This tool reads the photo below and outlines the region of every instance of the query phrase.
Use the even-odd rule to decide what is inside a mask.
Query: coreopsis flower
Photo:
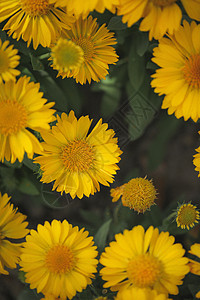
[[[176,223],[177,221],[177,226],[182,228],[183,229],[187,228],[188,230],[196,225],[195,224],[195,223],[199,223],[200,215],[199,217],[199,212],[196,206],[195,206],[190,203],[186,204],[183,204],[178,207],[177,212]]]
[[[196,275],[200,276],[200,264],[199,262],[192,259],[189,259],[189,262],[190,272]],[[200,244],[198,243],[196,243],[192,245],[189,252],[190,253],[195,256],[198,256],[196,257],[200,258]],[[199,299],[200,297],[200,291],[194,296]]]
[[[71,30],[62,30],[62,37],[63,51],[60,53],[56,53],[53,47],[53,54],[52,58],[53,62],[53,68],[58,70],[58,77],[60,74],[63,78],[67,77],[71,77],[75,78],[77,83],[85,84],[87,81],[91,84],[91,80],[98,81],[105,78],[108,73],[109,64],[114,64],[118,61],[118,57],[113,46],[112,45],[116,44],[116,39],[113,37],[114,33],[108,31],[104,23],[100,28],[96,21],[91,16],[84,20],[80,18],[71,26]],[[68,61],[65,62],[63,58],[65,55],[69,57],[70,52],[71,54],[71,58],[77,66],[78,63],[80,66],[67,71],[63,71],[63,69],[68,67]],[[55,59],[62,61],[63,65],[61,68],[57,63],[56,65]],[[65,47],[63,39],[68,40],[74,43],[74,45],[69,43],[65,42]],[[83,59],[80,60],[80,54],[81,50],[83,53]],[[75,45],[80,47],[75,49]]]
[[[25,281],[30,284],[30,289],[37,289],[38,293],[42,293],[46,296],[45,299],[72,299],[77,292],[81,292],[86,286],[92,282],[91,278],[94,278],[94,275],[98,261],[96,259],[97,254],[96,247],[94,244],[93,237],[88,237],[88,232],[83,229],[79,230],[77,226],[74,227],[65,220],[62,222],[54,220],[50,223],[46,221],[43,225],[38,225],[36,230],[31,230],[29,235],[26,238],[22,252],[20,264],[21,268],[25,273]]]
[[[19,61],[20,57],[18,54],[18,50],[17,49],[13,49],[13,45],[9,45],[9,41],[7,40],[3,42],[2,41],[0,38],[0,83],[2,83],[4,81],[15,80],[15,77],[19,75],[20,73],[20,71],[16,69],[15,68],[19,65]]]
[[[194,164],[196,168],[195,169],[198,173],[199,171],[198,177],[200,177],[200,148],[199,146],[196,150],[197,152],[194,156],[193,164]],[[200,130],[199,133],[200,135]]]
[[[158,294],[156,290],[153,290],[144,288],[140,288],[130,287],[130,288],[123,290],[120,293],[119,291],[115,299],[116,300],[170,300],[166,294]]]
[[[159,232],[158,228],[149,227],[145,233],[143,226],[134,226],[132,230],[125,230],[122,235],[121,233],[115,235],[115,241],[111,242],[109,246],[105,248],[105,252],[103,252],[100,259],[100,263],[104,266],[100,271],[101,276],[106,282],[104,285],[105,288],[111,288],[112,291],[123,291],[130,287],[142,288],[148,288],[156,290],[159,294],[170,294],[177,295],[179,291],[177,286],[182,284],[182,281],[185,275],[189,272],[188,259],[184,255],[185,251],[180,243],[175,243],[175,238],[168,233],[170,232]]]
[[[134,178],[132,179],[127,183],[119,187],[112,189],[111,188],[110,194],[111,192],[112,201],[114,202],[118,201],[119,198],[122,197],[122,203],[123,205],[128,207],[131,209],[133,209],[139,213],[143,213],[151,207],[155,202],[157,192],[151,180],[146,179],[146,177],[144,178]]]
[[[190,24],[184,20],[183,25],[179,27],[179,30],[175,32],[173,36],[169,34],[167,38],[163,38],[159,41],[159,45],[154,49],[152,61],[156,63],[160,68],[156,70],[156,73],[152,75],[153,79],[151,85],[159,95],[165,95],[162,105],[163,109],[168,109],[168,114],[172,114],[174,113],[177,118],[183,117],[185,121],[191,118],[196,122],[200,116],[199,102],[200,86],[200,74],[199,70],[200,66],[200,46],[199,42],[200,30],[200,26],[193,22]]]
[[[167,33],[172,34],[179,28],[181,22],[182,16],[182,12],[176,0],[120,0],[120,4],[118,7],[118,14],[122,16],[122,20],[125,24],[127,22],[128,27],[131,26],[142,18],[139,29],[142,31],[149,31],[149,40],[152,40],[152,38],[159,39]],[[198,0],[181,0],[182,3],[186,11],[190,18],[200,21],[200,1]]]
[[[9,204],[10,197],[6,194],[2,195],[0,194],[0,273],[6,275],[10,274],[5,268],[13,269],[16,268],[16,264],[19,262],[19,258],[21,253],[22,243],[17,243],[18,239],[22,239],[28,234],[29,230],[26,228],[29,223],[25,221],[27,217],[19,212],[17,208],[14,208],[13,204]]]
[[[52,189],[62,193],[69,193],[73,199],[76,196],[81,198],[85,195],[88,197],[101,189],[99,183],[107,186],[113,182],[113,177],[118,169],[117,163],[120,161],[120,154],[122,153],[117,144],[117,138],[114,138],[115,133],[112,129],[108,129],[108,125],[105,123],[102,124],[102,118],[99,121],[88,135],[92,120],[90,120],[88,116],[82,117],[77,120],[72,110],[68,115],[64,113],[60,116],[62,117],[57,116],[57,124],[49,131],[45,131],[41,133],[44,142],[42,144],[44,151],[41,156],[35,157],[35,162],[40,164],[42,175],[41,182],[48,183],[55,181]]]
[[[44,93],[39,92],[39,83],[29,82],[30,78],[25,76],[20,78],[17,82],[11,80],[5,83],[0,83],[0,149],[1,147],[0,156],[0,161],[4,162],[4,159],[13,163],[18,159],[21,163],[24,157],[25,152],[29,158],[32,158],[34,153],[41,153],[42,148],[39,142],[33,133],[28,129],[39,131],[43,129],[50,129],[49,123],[54,120],[54,115],[55,110],[49,109],[55,104],[52,102],[46,104],[47,100],[42,97]]]
[[[7,19],[9,19],[3,28],[3,30],[8,30],[8,34],[14,38],[18,40],[21,38],[27,42],[28,48],[32,41],[34,49],[36,49],[40,43],[44,47],[48,47],[54,42],[60,34],[62,29],[69,29],[71,24],[75,21],[74,17],[70,16],[61,8],[57,8],[47,0],[0,0],[0,23]]]

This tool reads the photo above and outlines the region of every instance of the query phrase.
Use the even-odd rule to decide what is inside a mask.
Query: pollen
[[[200,54],[194,54],[186,60],[185,66],[183,67],[183,71],[184,77],[187,83],[193,88],[200,88]]]
[[[49,1],[47,0],[20,0],[21,6],[23,11],[32,17],[38,16],[45,15],[47,14],[50,8]]]
[[[21,130],[21,129],[26,127],[27,121],[27,113],[25,108],[23,105],[16,101],[5,100],[0,102],[0,133],[4,135],[13,134],[14,134]]]
[[[74,256],[70,248],[64,245],[55,245],[47,252],[46,257],[46,266],[49,270],[50,272],[54,273],[58,273],[60,274],[69,272],[73,269],[75,262]]]
[[[75,42],[75,43],[81,47],[84,53],[84,59],[86,62],[90,62],[94,56],[94,46],[93,42],[92,42],[90,37],[86,38],[79,37],[81,38],[78,39],[73,41]]]
[[[163,7],[168,6],[172,4],[178,0],[152,0],[152,1],[154,5]]]
[[[67,170],[69,170],[73,172],[78,171],[82,172],[83,171],[88,171],[91,167],[92,169],[94,158],[94,151],[92,147],[84,140],[74,140],[66,145],[62,152],[61,157],[63,161],[63,163]]]
[[[121,186],[114,189],[111,189],[111,195],[113,198],[113,202],[117,201],[120,197],[121,195],[122,197],[122,204],[127,207],[131,209],[133,209],[139,213],[143,213],[147,210],[153,205],[156,198],[157,193],[155,188],[152,182],[152,180],[147,180],[146,177],[144,178],[134,178],[132,179],[127,183]]]
[[[187,228],[188,230],[196,225],[194,224],[197,223],[198,223],[200,218],[198,208],[190,203],[188,204],[183,204],[178,208],[177,213],[177,219],[176,217],[177,226],[182,228],[183,229]]]
[[[135,287],[142,288],[153,287],[156,283],[156,282],[160,280],[162,275],[163,271],[162,263],[155,257],[151,255],[147,254],[143,254],[133,258],[128,264],[127,273],[129,279]]]

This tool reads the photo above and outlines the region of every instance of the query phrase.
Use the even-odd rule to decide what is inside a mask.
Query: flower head
[[[47,296],[64,299],[72,299],[75,295],[77,291],[80,292],[85,289],[87,285],[91,283],[91,278],[93,278],[96,271],[97,260],[95,259],[97,255],[96,246],[93,246],[94,242],[92,237],[88,237],[88,231],[84,231],[84,228],[79,230],[78,226],[74,227],[65,220],[62,222],[54,220],[50,223],[46,222],[42,225],[38,224],[37,231],[31,230],[29,235],[26,238],[22,252],[20,264],[21,268],[26,274],[26,282],[30,284],[31,290],[36,288],[38,293],[42,292],[48,299],[52,299]]]
[[[127,0],[120,0],[120,4],[118,7],[118,14],[123,15],[122,20],[123,22],[128,24],[129,28],[131,26],[142,18],[143,18],[140,25],[139,29],[142,31],[149,31],[149,40],[152,40],[152,38],[159,39],[167,33],[172,34],[179,28],[181,21],[182,17],[182,13],[180,8],[176,0],[133,0],[135,1]],[[184,7],[189,16],[193,19],[200,20],[200,2],[195,0],[190,0],[190,3],[186,0],[181,0]]]
[[[101,269],[100,273],[106,282],[103,287],[107,288],[110,287],[112,291],[124,290],[130,287],[155,289],[159,293],[163,293],[167,295],[168,293],[176,295],[179,291],[177,285],[182,284],[182,280],[189,271],[188,263],[188,259],[183,256],[185,252],[181,244],[175,243],[174,244],[175,238],[169,235],[169,232],[163,232],[159,233],[158,229],[151,226],[145,231],[143,227],[139,225],[134,227],[132,230],[125,230],[123,234],[117,234],[115,237],[116,240],[110,243],[109,247],[106,247],[100,258],[100,263],[105,267]]]
[[[200,177],[200,148],[199,146],[196,150],[197,152],[198,153],[194,155],[194,158],[193,163],[195,166],[196,167],[195,170],[199,172],[198,177]],[[199,133],[200,135],[200,130]]]
[[[28,46],[29,46],[32,40],[34,49],[36,49],[40,43],[44,47],[48,47],[54,42],[60,34],[62,29],[69,29],[72,22],[74,22],[74,17],[67,15],[63,9],[54,7],[54,5],[49,3],[49,0],[0,0],[0,22],[9,19],[3,28],[3,30],[9,30],[8,34],[13,36],[13,38],[19,40],[21,36],[24,41],[26,41]]]
[[[156,190],[152,182],[152,180],[147,180],[146,177],[144,178],[134,178],[132,179],[127,183],[121,186],[114,189],[111,189],[111,197],[113,197],[113,202],[116,202],[122,195],[122,203],[123,205],[135,210],[139,213],[143,213],[153,205],[156,198]]]
[[[198,223],[200,218],[199,213],[196,206],[195,206],[190,203],[186,204],[183,204],[178,207],[177,212],[176,223],[177,221],[177,226],[182,228],[183,229],[187,228],[188,230],[196,225],[194,224],[197,223]]]
[[[179,30],[175,32],[173,36],[169,35],[168,38],[164,38],[159,41],[158,47],[154,48],[154,56],[151,60],[161,67],[151,76],[154,78],[151,83],[152,87],[155,88],[155,92],[161,95],[165,94],[165,96],[162,104],[162,108],[168,108],[168,114],[174,114],[178,118],[184,117],[185,121],[191,118],[196,122],[200,116],[199,104],[200,82],[200,46],[198,42],[198,37],[200,34],[200,26],[193,22],[189,25],[184,19],[183,26],[179,26]]]
[[[151,289],[130,287],[130,288],[123,290],[120,292],[118,292],[117,297],[116,296],[115,300],[170,300],[166,294],[158,294],[156,290],[151,290]]]
[[[16,265],[19,261],[19,257],[21,253],[21,249],[22,247],[21,243],[14,243],[19,239],[24,238],[28,234],[29,230],[26,228],[29,222],[25,222],[26,216],[17,211],[19,210],[13,207],[13,204],[9,204],[10,197],[6,194],[2,195],[0,194],[0,273],[7,275],[9,274],[5,267],[12,269],[16,268]]]
[[[39,84],[35,84],[34,82],[29,82],[30,78],[25,76],[19,78],[18,82],[10,81],[0,84],[0,149],[1,147],[0,156],[0,161],[4,161],[5,159],[13,164],[17,158],[21,162],[23,159],[25,151],[30,159],[33,157],[34,152],[41,153],[42,148],[39,142],[33,134],[28,130],[30,129],[38,131],[45,129],[49,129],[49,123],[54,120],[53,114],[56,110],[50,109],[54,104],[53,102],[45,104],[47,100],[42,97],[43,93],[39,92]]]
[[[190,259],[189,258],[189,262],[190,272],[196,275],[200,276],[200,263],[194,260]],[[196,257],[200,258],[200,244],[198,243],[196,243],[192,245],[190,250],[189,253],[191,253],[193,255],[198,256]],[[200,291],[194,296],[199,299],[200,297]]]
[[[55,66],[58,71],[59,71],[58,76],[61,75],[63,78],[68,77],[72,77],[76,79],[76,82],[79,82],[84,85],[87,81],[91,84],[91,80],[98,81],[105,78],[108,73],[109,64],[113,64],[117,62],[118,57],[112,45],[116,44],[115,38],[113,37],[114,33],[109,32],[107,28],[103,25],[99,28],[97,21],[90,16],[84,20],[80,18],[72,25],[71,30],[63,30],[62,34],[62,38],[66,39],[71,41],[82,49],[83,53],[83,61],[77,69],[67,71],[69,72],[64,72]],[[69,53],[69,47],[65,50]]]
[[[9,45],[9,41],[7,39],[4,43],[0,38],[0,83],[2,83],[4,81],[14,80],[16,76],[20,75],[20,71],[14,68],[16,68],[19,64],[19,62],[20,56],[16,54],[18,54],[18,50],[17,49],[13,49],[13,45]]]
[[[114,138],[115,132],[111,129],[108,130],[108,124],[103,124],[101,119],[89,134],[88,133],[92,120],[90,120],[88,116],[82,117],[78,121],[72,110],[67,116],[64,112],[61,117],[57,116],[57,122],[56,126],[53,126],[51,131],[42,132],[44,153],[35,159],[35,162],[40,164],[43,174],[41,180],[46,183],[51,182],[55,180],[53,190],[63,193],[69,193],[73,199],[76,195],[81,199],[85,194],[87,197],[100,189],[99,183],[109,186],[109,183],[113,183],[113,176],[118,168],[117,164],[120,160],[120,156],[121,152],[117,144],[117,138]]]

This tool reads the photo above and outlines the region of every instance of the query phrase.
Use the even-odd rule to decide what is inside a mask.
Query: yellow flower
[[[139,28],[142,31],[149,31],[149,40],[152,40],[152,38],[159,39],[166,33],[172,34],[179,28],[181,21],[182,17],[182,13],[180,8],[176,0],[120,0],[120,4],[118,8],[118,14],[123,15],[122,20],[125,23],[130,27],[140,19],[143,18]],[[200,0],[190,0],[188,4],[188,0],[181,0],[184,7],[190,18],[200,21]]]
[[[101,269],[100,273],[106,282],[104,285],[105,289],[110,287],[112,291],[124,290],[130,287],[145,288],[155,289],[158,293],[171,294],[177,295],[179,291],[177,285],[181,285],[183,277],[189,272],[188,259],[183,256],[185,252],[181,244],[175,243],[175,239],[173,236],[169,236],[169,232],[163,232],[159,233],[158,229],[150,226],[145,233],[143,226],[134,226],[132,230],[125,230],[123,234],[117,234],[115,237],[116,241],[111,242],[109,246],[105,248],[105,252],[101,254],[100,263],[105,267]]]
[[[187,228],[188,230],[196,225],[194,224],[197,223],[198,223],[200,218],[199,213],[196,206],[195,206],[190,203],[186,204],[182,204],[177,210],[177,216],[176,218],[177,226],[182,228],[183,229]]]
[[[80,82],[81,84],[85,84],[87,80],[91,84],[91,80],[98,81],[105,78],[108,73],[109,64],[113,64],[118,61],[118,57],[115,51],[114,47],[110,46],[116,44],[115,38],[113,37],[114,33],[109,32],[104,23],[100,28],[95,20],[90,15],[89,18],[84,20],[80,18],[72,25],[71,30],[63,30],[62,35],[64,39],[70,40],[77,45],[83,50],[84,61],[83,62],[78,69],[66,72],[60,72],[59,68],[58,77],[60,74],[63,78],[68,77],[72,77],[76,79],[76,82]]]
[[[156,190],[152,182],[152,180],[147,180],[146,177],[144,178],[134,178],[132,179],[127,183],[121,186],[114,189],[111,189],[111,197],[113,197],[112,201],[115,202],[122,196],[122,203],[123,205],[128,207],[131,209],[133,209],[139,213],[143,213],[153,205],[156,198]]]
[[[168,108],[168,114],[173,114],[173,112],[177,118],[183,117],[186,122],[190,117],[196,122],[200,116],[199,102],[200,88],[200,45],[198,37],[200,36],[200,26],[193,22],[190,24],[184,20],[178,31],[177,30],[173,36],[167,36],[170,38],[164,38],[159,41],[158,47],[154,48],[154,56],[151,60],[161,67],[151,76],[154,78],[151,83],[152,87],[155,88],[155,92],[161,95],[165,94],[165,96],[162,104],[162,108]]]
[[[198,177],[200,177],[200,148],[199,146],[196,150],[197,152],[198,153],[194,155],[194,157],[193,164],[197,167],[195,169],[198,173],[199,171]],[[199,133],[200,135],[200,130]]]
[[[66,39],[60,38],[54,47],[52,47],[51,52],[51,56],[50,60],[54,61],[53,62],[51,66],[55,69],[59,70],[60,73],[66,72],[79,69],[84,60],[84,54],[82,48],[73,42]]]
[[[115,300],[170,300],[167,296],[166,294],[158,294],[155,290],[147,289],[143,288],[143,289],[132,287],[129,288],[120,292],[119,291]]]
[[[0,149],[1,147],[0,156],[0,161],[4,161],[5,159],[13,164],[17,158],[21,162],[23,159],[25,151],[30,159],[33,157],[34,152],[39,153],[41,152],[42,148],[38,140],[28,129],[39,131],[42,129],[49,129],[49,125],[48,123],[54,120],[53,114],[56,110],[50,109],[54,104],[53,102],[45,104],[47,100],[42,97],[43,93],[39,92],[39,85],[29,81],[30,78],[25,76],[20,78],[17,82],[9,81],[4,84],[0,84]]]
[[[106,8],[107,9],[114,13],[115,13],[116,7],[119,3],[120,0],[87,0],[83,1],[79,0],[49,0],[49,2],[55,4],[56,7],[66,7],[69,14],[74,14],[77,19],[81,16],[85,19],[91,11],[96,10],[102,14]]]
[[[200,263],[191,259],[189,259],[190,263],[189,261],[190,272],[196,275],[200,276]],[[193,255],[198,256],[196,257],[200,258],[200,244],[198,243],[196,243],[192,245],[190,250],[189,253],[191,253]],[[196,298],[200,298],[200,290],[195,296]]]
[[[9,45],[9,41],[7,39],[4,43],[0,38],[0,83],[2,83],[4,81],[14,80],[16,76],[20,75],[20,71],[14,68],[16,68],[19,64],[19,62],[20,56],[16,54],[18,54],[18,50],[17,49],[13,49],[13,45],[7,46]]]
[[[2,195],[0,194],[0,273],[7,275],[9,274],[5,267],[12,269],[16,268],[16,265],[19,261],[19,257],[21,253],[22,244],[18,243],[18,244],[13,241],[23,238],[28,234],[29,230],[26,228],[29,222],[25,222],[26,216],[20,213],[16,207],[14,210],[13,204],[10,204],[9,201],[10,197],[6,194]]]
[[[74,17],[67,15],[63,9],[54,7],[54,5],[50,4],[48,0],[0,0],[0,22],[2,22],[9,18],[9,19],[3,28],[3,30],[9,30],[8,33],[10,35],[14,38],[19,40],[21,36],[23,40],[27,42],[28,48],[32,40],[34,49],[40,44],[44,47],[49,47],[51,43],[55,42],[60,33],[62,29],[69,29],[72,22],[74,22]]]
[[[80,199],[84,195],[88,196],[100,190],[99,182],[100,183],[107,186],[113,182],[113,177],[118,169],[117,163],[120,161],[120,157],[121,152],[117,144],[117,138],[114,138],[114,131],[108,128],[108,124],[102,124],[102,118],[100,120],[89,134],[88,133],[92,120],[90,120],[88,116],[82,117],[77,120],[72,110],[68,117],[64,112],[61,117],[57,116],[57,122],[56,126],[53,126],[51,131],[42,132],[42,136],[45,142],[42,143],[44,150],[43,155],[36,158],[35,162],[40,164],[43,172],[42,179],[43,182],[48,183],[56,180],[52,189],[62,193],[69,193],[73,199],[77,195]]]
[[[25,273],[25,281],[30,284],[31,290],[36,288],[38,293],[42,292],[49,300],[48,295],[52,297],[64,299],[71,299],[75,296],[76,292],[80,292],[87,287],[86,286],[92,282],[90,278],[94,278],[94,275],[98,261],[95,259],[97,255],[96,246],[93,246],[94,242],[92,237],[88,237],[88,231],[84,231],[84,228],[79,230],[78,226],[74,227],[65,220],[61,222],[54,219],[51,224],[47,221],[42,225],[38,224],[37,231],[31,230],[29,235],[26,238],[22,252],[20,264],[21,268]]]

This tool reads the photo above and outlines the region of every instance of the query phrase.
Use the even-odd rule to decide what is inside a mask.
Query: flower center
[[[47,0],[20,0],[22,9],[24,12],[33,17],[37,16],[46,15],[50,8],[49,1]]]
[[[60,273],[58,274],[70,272],[74,266],[75,262],[74,256],[72,252],[67,246],[63,245],[55,245],[49,250],[46,256],[46,265],[50,272],[55,273]]]
[[[148,209],[153,205],[156,198],[156,190],[152,182],[144,178],[135,178],[131,180],[128,183],[123,185],[122,201],[123,205],[135,210],[141,213],[145,212]]]
[[[5,100],[0,102],[0,133],[5,135],[12,134],[17,132],[21,129],[26,127],[27,121],[27,113],[25,107],[18,102],[16,101]]]
[[[152,0],[153,4],[157,6],[162,6],[163,7],[168,6],[172,4],[178,0]]]
[[[128,265],[127,272],[129,280],[131,281],[133,285],[139,288],[153,287],[155,284],[160,278],[162,274],[162,270],[163,270],[161,263],[156,257],[146,254],[142,255],[140,255],[131,260]]]
[[[94,158],[94,152],[92,148],[86,141],[82,140],[76,140],[67,144],[63,151],[61,155],[64,165],[67,169],[73,172],[76,171],[87,171],[92,165]]]
[[[84,58],[86,62],[88,62],[92,60],[94,55],[94,46],[92,41],[88,38],[79,38],[78,40],[74,40],[75,43],[81,47],[84,53]]]
[[[4,52],[6,51],[0,50],[0,73],[2,73],[8,70],[9,66],[9,60],[8,55]]]
[[[183,72],[185,79],[190,86],[196,88],[200,88],[200,54],[194,54],[187,60],[186,61],[185,65],[183,69]]]
[[[190,204],[184,204],[180,209],[178,213],[177,221],[178,221],[179,226],[187,227],[187,229],[190,225],[191,227],[195,224],[193,223],[198,223],[199,216],[199,212],[196,209],[196,207]]]

